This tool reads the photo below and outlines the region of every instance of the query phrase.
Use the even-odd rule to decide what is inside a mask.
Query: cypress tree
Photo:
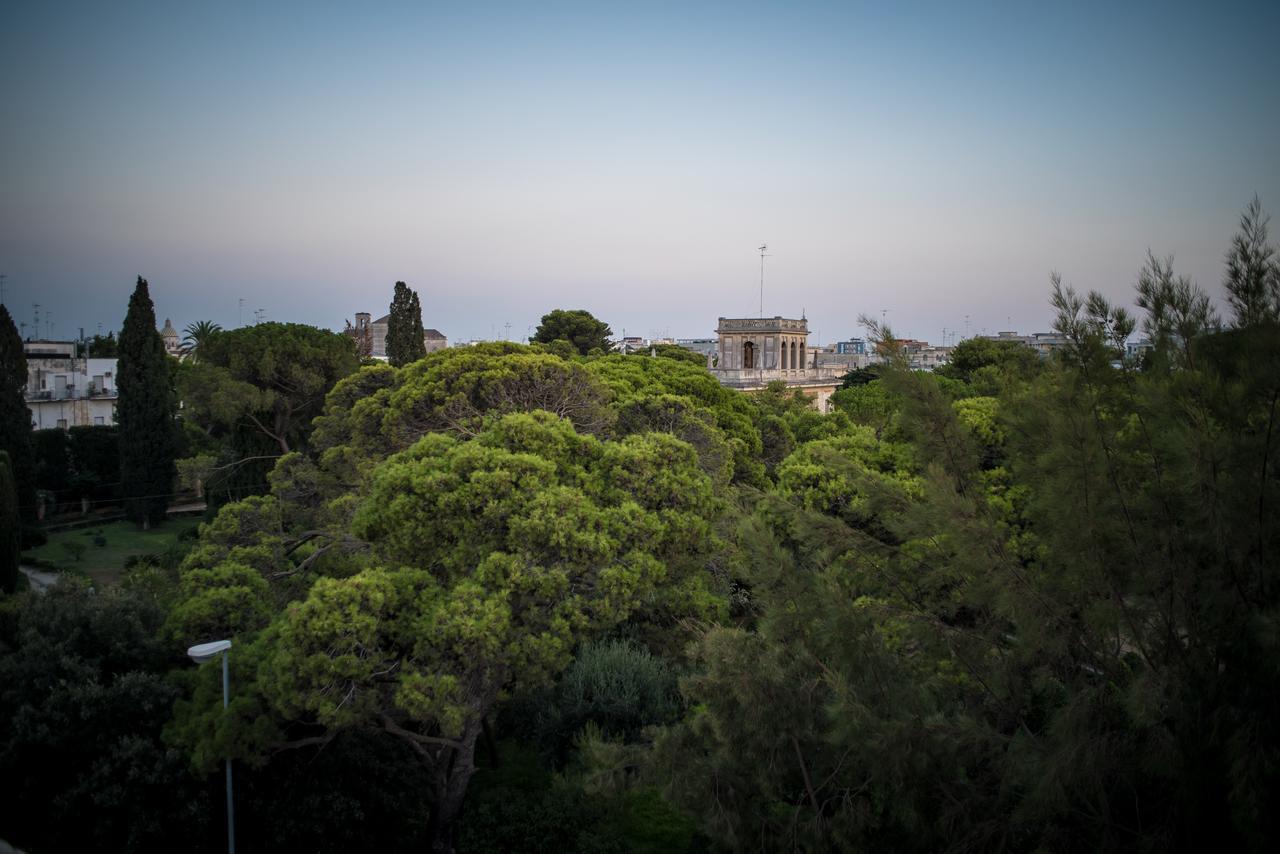
[[[425,339],[425,331],[422,320],[422,312],[419,297],[416,291],[411,291],[411,297],[410,318],[412,322],[412,340],[414,344],[416,354],[414,360],[420,359],[426,356]]]
[[[31,429],[31,415],[26,405],[24,393],[28,379],[28,369],[21,339],[11,316],[6,307],[0,305],[0,450],[9,454],[17,497],[17,504],[24,519],[33,520],[35,516],[35,470],[32,462]]]
[[[16,589],[19,567],[21,530],[16,483],[12,470],[9,455],[0,449],[0,590],[6,593],[13,593]]]
[[[388,328],[386,338],[386,353],[391,364],[397,368],[425,357],[424,329],[422,324],[420,303],[417,294],[407,286],[404,281],[396,282],[388,320]]]
[[[119,340],[120,355],[117,370],[119,400],[117,410],[120,440],[120,473],[127,517],[145,528],[164,519],[175,475],[171,393],[167,360],[162,339],[156,328],[154,311],[146,280],[139,276]]]

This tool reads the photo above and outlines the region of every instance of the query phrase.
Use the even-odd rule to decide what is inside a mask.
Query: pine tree
[[[1234,236],[1230,250],[1226,254],[1226,272],[1224,284],[1228,294],[1228,301],[1235,313],[1237,327],[1247,327],[1280,320],[1280,262],[1273,247],[1268,243],[1268,218],[1256,194],[1241,216],[1239,232]]]
[[[172,398],[167,360],[162,339],[156,329],[154,311],[146,280],[139,277],[131,299],[119,342],[120,354],[117,372],[119,398],[117,412],[120,434],[120,470],[127,517],[145,527],[164,519],[175,474],[172,414]]]
[[[8,452],[13,470],[18,505],[24,518],[33,520],[35,513],[35,476],[31,446],[31,416],[25,401],[24,392],[28,380],[27,363],[18,331],[6,307],[0,305],[0,451]]]
[[[21,530],[16,483],[11,467],[9,454],[0,449],[0,590],[6,593],[15,592],[19,571],[19,562]]]
[[[388,329],[386,337],[386,353],[392,366],[401,367],[425,357],[424,332],[421,317],[421,310],[418,295],[403,282],[396,282],[388,323]]]

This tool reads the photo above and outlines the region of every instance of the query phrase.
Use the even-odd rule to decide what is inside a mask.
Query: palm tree
[[[198,357],[198,352],[201,346],[207,342],[214,334],[222,331],[222,327],[213,321],[202,320],[187,325],[184,330],[185,334],[183,341],[183,353],[194,362]]]

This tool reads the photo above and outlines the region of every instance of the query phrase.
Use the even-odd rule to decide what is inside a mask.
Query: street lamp
[[[190,658],[198,664],[208,661],[221,653],[222,659],[222,672],[224,711],[229,707],[229,687],[228,652],[232,645],[231,640],[219,640],[190,647],[187,652]],[[232,775],[231,760],[229,756],[226,760],[226,790],[229,854],[235,854],[234,816],[232,789]]]

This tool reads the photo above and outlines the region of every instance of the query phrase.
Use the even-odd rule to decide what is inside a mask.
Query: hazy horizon
[[[897,334],[940,342],[944,331],[1047,330],[1049,271],[1080,290],[1097,289],[1128,305],[1148,248],[1220,298],[1223,258],[1241,211],[1256,192],[1270,214],[1280,213],[1280,4],[1083,6],[1039,10],[1016,4],[856,7],[845,4],[656,4],[620,9],[594,4],[470,4],[464,9],[402,4],[346,11],[308,4],[16,6],[0,12],[0,79],[6,130],[0,137],[0,266],[10,313],[30,325],[35,302],[51,313],[55,338],[119,328],[137,274],[149,280],[159,323],[209,319],[230,327],[264,309],[266,319],[339,328],[358,311],[385,314],[396,279],[421,293],[424,324],[458,340],[523,337],[552,308],[586,308],[622,334],[711,337],[718,317],[758,314],[759,244],[768,243],[763,314],[809,317],[815,344],[859,335],[858,314],[885,315]]]

